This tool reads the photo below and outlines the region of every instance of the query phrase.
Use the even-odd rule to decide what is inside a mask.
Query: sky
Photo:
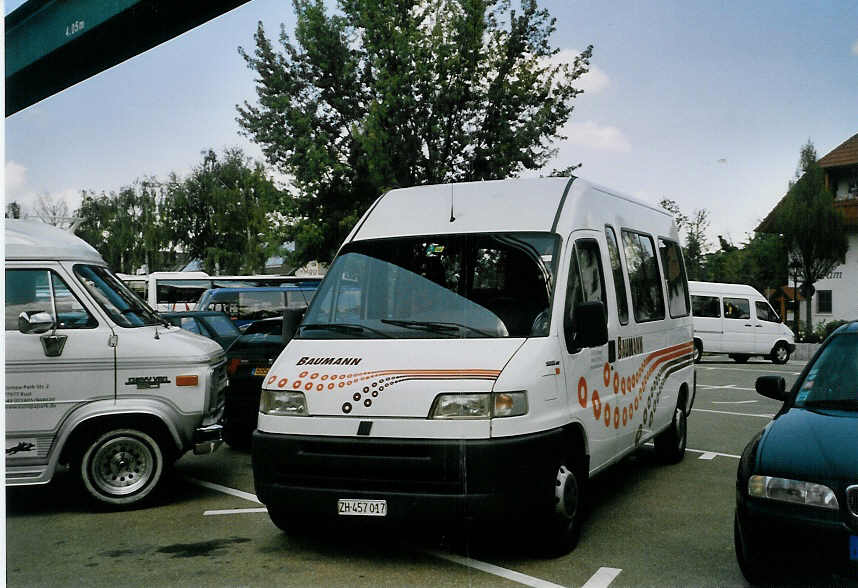
[[[563,132],[567,139],[558,143],[558,157],[545,171],[583,162],[576,175],[657,204],[663,197],[675,200],[685,215],[704,208],[710,215],[709,245],[717,249],[717,234],[740,245],[785,193],[795,173],[801,146],[811,139],[821,157],[858,132],[858,1],[703,1],[605,2],[601,0],[540,0],[558,22],[551,43],[561,51],[556,59],[569,59],[589,44],[594,44],[591,72],[578,84],[584,89]],[[295,21],[291,3],[286,0],[255,0],[5,119],[5,199],[31,208],[40,194],[66,200],[73,211],[80,202],[80,190],[114,191],[144,176],[167,177],[172,171],[184,176],[201,161],[201,151],[239,146],[250,156],[262,160],[261,149],[239,134],[235,105],[255,100],[254,76],[236,50],[239,45],[251,51],[257,21],[262,21],[269,37],[277,37],[281,22],[291,34]],[[23,2],[6,1],[5,15]]]

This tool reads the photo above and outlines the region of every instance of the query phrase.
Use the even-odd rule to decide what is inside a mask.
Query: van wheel
[[[163,452],[157,441],[151,436],[143,431],[132,429],[114,429],[100,435],[87,444],[79,465],[81,480],[86,491],[91,498],[105,505],[125,507],[139,503],[151,495],[161,481],[165,468],[165,461]]]
[[[747,362],[750,356],[745,354],[729,354],[729,357],[732,359],[737,363],[738,363],[742,364]]]
[[[772,352],[771,357],[771,361],[776,364],[786,364],[790,357],[790,352],[786,344],[782,342],[778,342],[775,346]]]
[[[703,352],[702,343],[700,340],[694,339],[693,362],[699,364],[702,359]]]
[[[289,513],[275,506],[270,505],[266,505],[270,519],[277,528],[284,532],[292,534],[307,532],[310,527],[310,519],[305,516],[298,515],[293,513]]]
[[[687,441],[687,416],[682,408],[676,407],[673,418],[670,426],[664,431],[655,436],[654,442],[656,454],[661,462],[668,464],[674,464],[679,462],[684,458]]]
[[[549,501],[543,508],[542,516],[537,517],[535,529],[541,554],[548,557],[557,557],[567,554],[575,548],[579,540],[584,511],[584,472],[569,460],[565,458],[554,466],[553,473],[545,490],[548,495]]]

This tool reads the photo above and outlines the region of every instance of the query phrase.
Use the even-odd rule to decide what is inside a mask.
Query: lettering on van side
[[[170,380],[169,377],[163,376],[143,376],[141,377],[129,377],[125,384],[126,385],[136,385],[137,390],[159,388],[161,384],[169,384]]]
[[[357,365],[361,362],[362,358],[336,357],[300,357],[296,364],[297,365]]]
[[[642,336],[637,336],[629,338],[617,337],[617,350],[618,358],[621,359],[644,353],[643,352],[643,341]]]

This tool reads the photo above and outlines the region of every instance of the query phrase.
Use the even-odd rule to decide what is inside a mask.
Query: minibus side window
[[[55,273],[48,270],[6,270],[6,313],[5,330],[18,330],[18,317],[21,312],[46,312],[56,320],[58,329],[83,329],[96,328],[98,323],[76,296],[70,291],[64,280]],[[58,316],[54,317],[54,305]],[[52,298],[51,283],[53,287],[53,303]]]
[[[616,237],[614,230],[611,226],[606,226],[606,237],[616,295],[619,320],[622,325],[628,324],[629,317],[628,312],[628,304],[625,286],[625,280],[621,264],[619,250]]]
[[[755,306],[758,320],[772,322],[780,322],[780,318],[767,302],[755,301]]]
[[[564,316],[564,329],[568,353],[573,353],[577,351],[574,345],[575,334],[571,327],[575,324],[574,319],[575,306],[583,302],[598,301],[605,303],[605,293],[603,273],[598,243],[592,239],[578,239],[573,248],[571,257]]]
[[[721,307],[718,296],[712,296],[692,295],[692,313],[694,317],[713,318],[721,318],[721,313],[720,309]]]
[[[663,269],[665,273],[665,282],[667,287],[669,311],[671,318],[683,317],[689,315],[689,301],[687,284],[681,251],[678,244],[672,241],[659,238],[659,247]]]
[[[723,301],[724,311],[724,317],[728,319],[740,319],[745,320],[750,319],[750,304],[748,299],[732,298],[727,298],[725,297]]]
[[[650,236],[624,229],[622,235],[631,288],[632,303],[636,320],[638,323],[665,319],[664,299],[653,240]]]

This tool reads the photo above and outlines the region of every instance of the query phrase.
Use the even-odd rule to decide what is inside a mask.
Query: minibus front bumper
[[[432,521],[511,518],[525,517],[552,497],[547,491],[563,432],[556,430],[508,438],[473,440],[400,439],[283,435],[254,431],[253,436],[253,465],[256,494],[262,502],[283,512],[323,518],[336,517],[338,500],[386,500],[386,518]]]

